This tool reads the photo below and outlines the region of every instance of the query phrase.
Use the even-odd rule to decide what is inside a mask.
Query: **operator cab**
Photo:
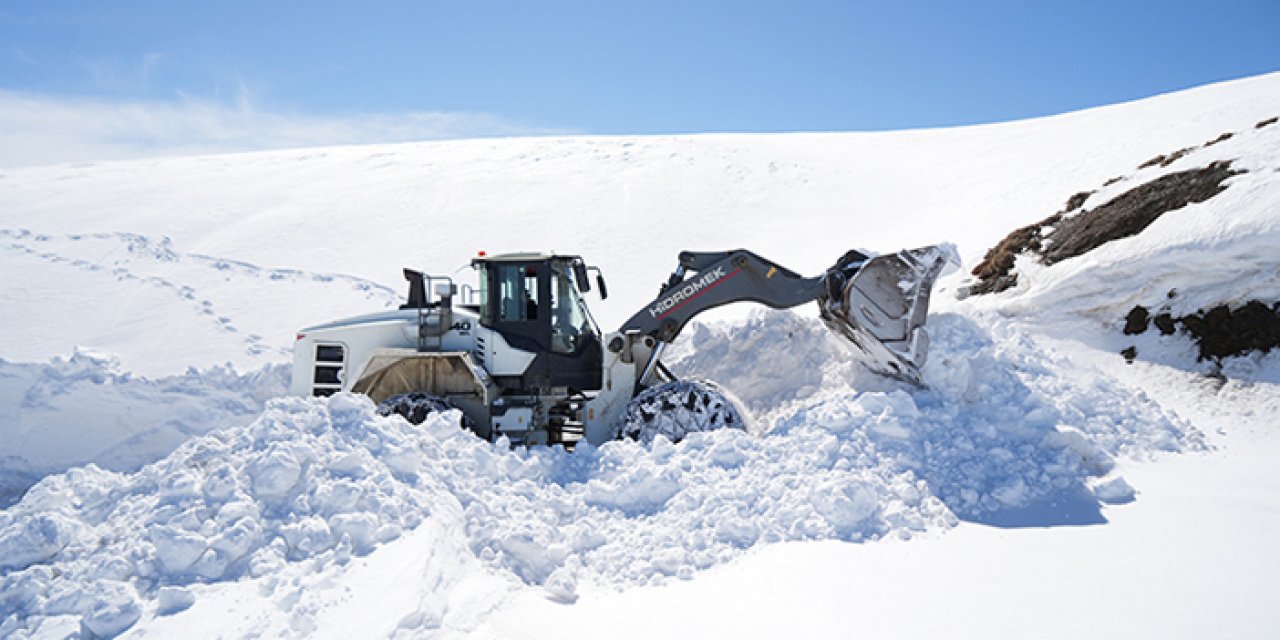
[[[523,376],[495,377],[503,388],[524,390],[566,387],[580,391],[593,391],[602,388],[602,349],[600,333],[581,294],[591,289],[587,275],[589,268],[580,257],[535,253],[516,253],[481,257],[472,260],[472,266],[478,270],[480,324],[499,333],[511,347],[537,354]],[[606,295],[601,285],[601,296]]]

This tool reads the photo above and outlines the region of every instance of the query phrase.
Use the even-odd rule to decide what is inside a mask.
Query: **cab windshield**
[[[552,349],[557,353],[573,353],[584,335],[597,333],[596,326],[580,293],[571,265],[563,261],[552,261],[551,266],[552,279],[551,291]]]

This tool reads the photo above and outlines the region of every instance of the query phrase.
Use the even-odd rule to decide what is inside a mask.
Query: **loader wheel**
[[[392,396],[377,404],[376,410],[380,415],[388,416],[396,413],[412,424],[420,424],[426,420],[429,415],[446,411],[455,408],[449,401],[441,397],[422,392],[412,392]]]
[[[659,434],[677,443],[690,433],[728,428],[746,431],[745,412],[738,400],[715,383],[707,380],[690,379],[666,383],[644,390],[627,405],[622,422],[615,435],[619,439],[626,437],[648,445]]]

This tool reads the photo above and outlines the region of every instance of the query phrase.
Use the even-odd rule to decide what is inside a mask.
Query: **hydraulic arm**
[[[823,290],[823,277],[805,278],[749,251],[742,249],[724,252],[681,252],[676,270],[662,287],[658,297],[626,322],[621,329],[622,333],[636,331],[670,343],[694,316],[713,308],[740,301],[756,302],[777,309],[793,307],[817,299]]]
[[[622,325],[620,332],[648,335],[662,343],[672,342],[693,317],[708,310],[734,302],[751,301],[781,310],[816,300],[825,325],[857,347],[866,357],[872,370],[918,383],[929,345],[924,327],[932,285],[948,263],[959,263],[952,247],[943,244],[872,257],[857,251],[849,251],[821,276],[807,278],[745,249],[720,252],[681,252],[676,270],[661,288],[657,297]]]

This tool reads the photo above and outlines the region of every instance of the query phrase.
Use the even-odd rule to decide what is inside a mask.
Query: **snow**
[[[232,424],[249,422],[260,412],[267,399],[288,391],[288,365],[270,365],[244,375],[225,365],[152,379],[124,371],[116,358],[79,349],[66,358],[56,357],[45,363],[0,362],[0,415],[5,445],[0,452],[0,505],[6,505],[39,477],[90,461],[104,468],[119,471],[133,470],[166,454],[189,437]]]
[[[569,608],[532,593],[522,593],[471,635],[478,638],[588,638],[607,628],[614,638],[693,637],[889,637],[894,638],[1269,637],[1276,624],[1280,596],[1274,588],[1274,569],[1280,565],[1280,550],[1270,542],[1280,514],[1273,506],[1280,481],[1270,462],[1280,451],[1273,441],[1233,440],[1233,451],[1130,464],[1125,473],[1144,489],[1134,504],[1106,509],[1107,523],[1101,526],[1008,528],[961,525],[942,534],[856,545],[827,541],[760,546],[739,561],[710,569],[689,580],[622,591],[580,588],[577,604]]]
[[[885,133],[543,138],[368,146],[5,170],[0,176],[0,269],[19,276],[0,280],[0,491],[0,636],[9,637],[750,637],[1267,636],[1280,601],[1270,584],[1280,556],[1269,535],[1280,523],[1279,352],[1204,364],[1184,337],[1120,334],[1128,307],[1174,299],[1186,309],[1280,297],[1280,128],[1253,125],[1280,112],[1280,73],[1094,110],[1001,125]],[[375,414],[368,399],[343,393],[326,399],[282,398],[292,331],[307,324],[398,304],[401,261],[440,273],[464,264],[474,250],[570,250],[605,268],[614,296],[593,308],[609,328],[643,304],[681,249],[750,248],[804,274],[816,274],[851,247],[888,251],[946,240],[957,242],[968,266],[1008,231],[1054,213],[1071,194],[1096,188],[1087,208],[1160,175],[1225,159],[1244,169],[1219,196],[1164,216],[1143,233],[1049,267],[1019,263],[1020,285],[997,296],[958,297],[965,274],[944,277],[934,294],[923,389],[873,376],[808,311],[731,310],[690,326],[667,359],[678,375],[710,377],[734,392],[750,416],[751,433],[730,430],[566,450],[484,442],[459,428],[457,412],[435,416],[419,427]],[[1237,135],[1160,167],[1136,168],[1148,158],[1211,140],[1227,130]],[[1140,359],[1127,365],[1117,351],[1139,341]]]

